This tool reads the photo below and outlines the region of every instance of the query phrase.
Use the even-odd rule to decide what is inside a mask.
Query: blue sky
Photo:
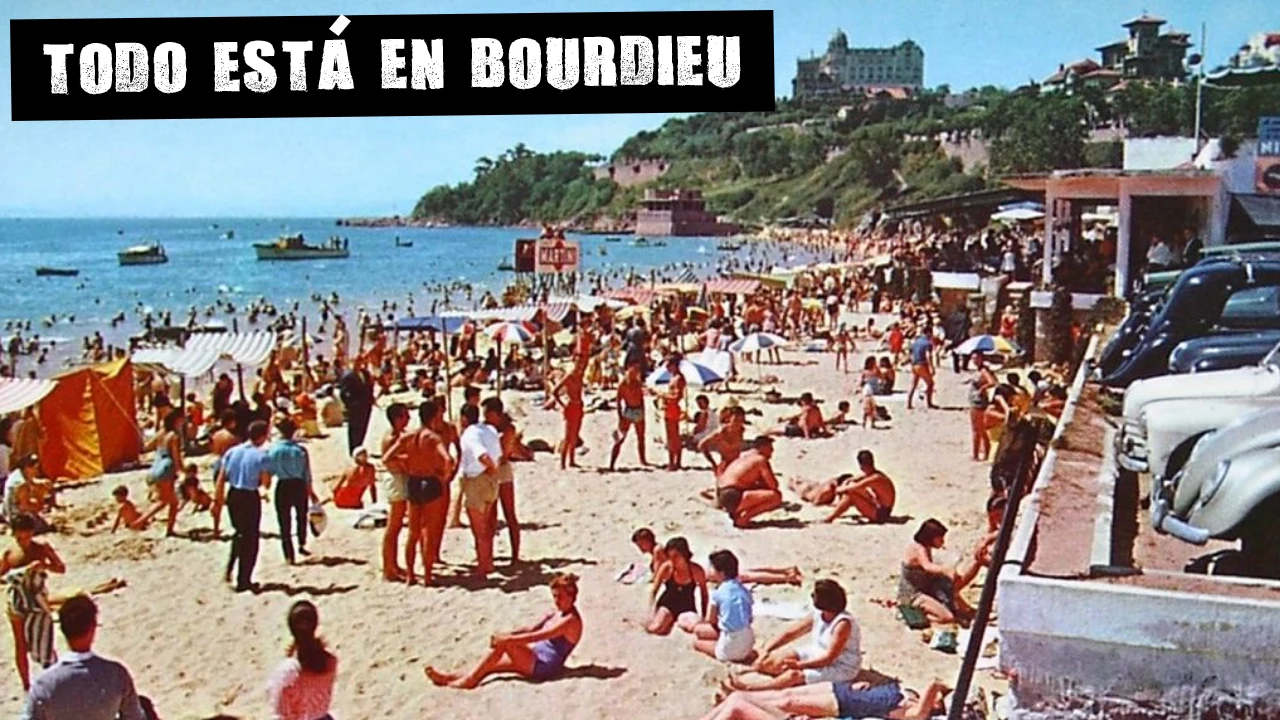
[[[535,150],[574,149],[607,154],[637,130],[656,127],[668,116],[653,114],[562,116],[277,119],[23,123],[10,122],[9,18],[521,12],[536,8],[525,1],[256,0],[122,1],[3,0],[0,4],[0,152],[0,216],[89,216],[332,215],[406,213],[429,186],[469,179],[475,158],[495,155],[521,141]],[[1120,24],[1145,10],[1171,21],[1171,27],[1191,32],[1198,47],[1200,22],[1209,22],[1208,56],[1211,66],[1220,63],[1253,32],[1280,29],[1280,11],[1274,0],[1169,1],[1165,0],[818,0],[710,2],[603,0],[588,4],[561,0],[545,0],[535,6],[540,11],[604,10],[774,9],[777,95],[789,95],[797,58],[822,49],[838,26],[855,46],[891,45],[910,37],[925,49],[926,85],[948,84],[954,89],[989,84],[1013,86],[1051,74],[1059,63],[1097,56],[1093,48],[1124,36]]]

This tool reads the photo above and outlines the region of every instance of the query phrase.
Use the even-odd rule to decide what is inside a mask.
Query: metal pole
[[[1012,536],[1019,506],[1028,482],[1036,448],[1037,434],[1035,427],[1026,421],[1021,421],[1013,428],[1015,439],[1022,441],[1014,478],[1008,489],[1007,500],[996,543],[992,553],[975,617],[970,629],[970,636],[952,698],[947,720],[961,720],[977,662],[982,652],[982,642],[995,598],[1000,570],[1004,563]]]
[[[1206,60],[1206,24],[1202,22],[1202,38],[1200,50],[1200,60],[1198,67],[1196,86],[1194,136],[1194,148],[1192,159],[1196,158],[1201,148],[1202,108],[1202,95],[1204,76],[1204,64]]]

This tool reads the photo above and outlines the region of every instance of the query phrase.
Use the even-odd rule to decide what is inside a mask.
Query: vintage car
[[[1210,538],[1241,541],[1241,554],[1246,574],[1271,578],[1280,575],[1280,523],[1276,522],[1280,506],[1280,407],[1246,415],[1203,437],[1197,442],[1185,464],[1173,476],[1154,486],[1151,504],[1152,525],[1156,530],[1195,544],[1204,544]]]
[[[1181,467],[1198,439],[1205,434],[1226,425],[1242,416],[1273,407],[1280,407],[1280,342],[1257,365],[1229,370],[1199,373],[1192,375],[1169,375],[1136,382],[1127,389],[1124,399],[1122,428],[1117,435],[1117,461],[1122,468],[1136,472],[1150,472],[1158,480],[1169,477]]]
[[[1233,333],[1222,335],[1213,335],[1186,341],[1176,346],[1170,354],[1168,369],[1169,374],[1181,374],[1231,369],[1257,364],[1280,340],[1280,330]]]
[[[1126,361],[1135,345],[1141,341],[1152,316],[1157,312],[1160,305],[1167,294],[1167,286],[1158,290],[1140,292],[1130,299],[1130,313],[1105,344],[1095,364],[1095,368],[1100,377],[1113,373]]]
[[[1136,381],[1161,375],[1166,372],[1170,353],[1177,345],[1187,340],[1225,332],[1280,329],[1280,260],[1244,258],[1206,261],[1184,272],[1148,324],[1142,337],[1115,370],[1101,377],[1101,384],[1115,388],[1124,388]]]

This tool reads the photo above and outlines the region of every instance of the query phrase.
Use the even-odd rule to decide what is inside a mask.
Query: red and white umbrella
[[[526,321],[501,321],[485,328],[483,333],[491,340],[499,344],[513,343],[523,344],[533,341],[537,335],[537,329],[530,323]]]

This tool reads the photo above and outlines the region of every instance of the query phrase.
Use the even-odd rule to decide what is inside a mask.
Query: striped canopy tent
[[[567,300],[562,300],[543,304],[528,304],[509,307],[444,314],[446,316],[468,317],[478,321],[530,322],[534,322],[540,319],[540,313],[545,313],[545,318],[556,324],[562,323],[565,318],[574,308],[574,302]]]
[[[654,288],[654,289],[634,287],[626,287],[607,292],[605,296],[609,298],[628,301],[639,304],[647,305],[660,298],[667,296],[672,293],[661,288]]]
[[[38,403],[53,391],[56,387],[56,381],[44,379],[11,379],[5,378],[0,380],[0,415],[20,411]]]
[[[238,333],[217,333],[199,334],[192,336],[182,348],[154,348],[138,350],[132,356],[133,362],[138,365],[158,366],[185,377],[197,377],[209,372],[219,360],[229,360],[240,366],[246,365],[255,366],[265,362],[278,341],[274,332],[267,331]]]
[[[707,281],[705,285],[706,293],[711,294],[742,295],[747,296],[755,294],[760,288],[761,280],[749,278],[721,278]]]
[[[656,289],[667,293],[688,294],[695,294],[699,293],[701,289],[701,285],[696,283],[685,283],[676,282],[672,283],[666,283],[657,287]]]

